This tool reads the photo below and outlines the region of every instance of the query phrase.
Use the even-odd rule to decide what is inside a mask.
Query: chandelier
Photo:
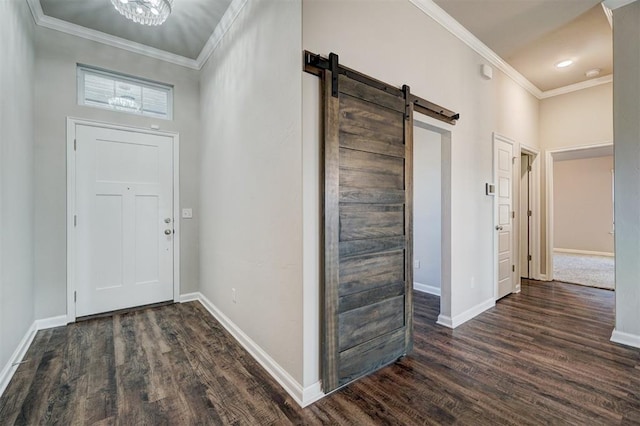
[[[128,19],[144,25],[160,25],[164,23],[172,11],[173,0],[110,0],[117,11]]]

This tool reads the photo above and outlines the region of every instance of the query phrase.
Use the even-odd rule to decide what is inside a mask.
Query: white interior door
[[[513,170],[513,143],[497,136],[494,140],[494,165],[496,177],[496,222],[495,227],[497,235],[497,291],[496,300],[513,292],[515,268],[513,242],[513,196],[512,192]]]
[[[76,240],[75,249],[76,317],[165,301],[173,299],[173,192],[172,165],[173,139],[169,137],[83,125],[76,126],[76,189]]]
[[[521,157],[521,163],[520,172],[521,170],[520,183],[519,229],[520,277],[524,278],[530,278],[531,261],[530,257],[531,253],[531,236],[530,238],[531,221],[530,210],[531,212],[530,197],[530,178],[531,173],[530,156],[522,154]]]

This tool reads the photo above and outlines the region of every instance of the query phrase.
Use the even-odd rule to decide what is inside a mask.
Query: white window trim
[[[116,72],[96,67],[81,64],[77,64],[77,101],[78,105],[87,107],[96,108],[128,114],[171,121],[173,118],[173,93],[174,87],[171,85],[142,78]],[[158,115],[147,114],[142,111],[138,112],[125,111],[99,105],[89,105],[85,103],[85,98],[84,94],[85,88],[85,75],[88,73],[98,75],[130,83],[145,88],[150,88],[165,91],[167,94],[167,113],[166,117]]]

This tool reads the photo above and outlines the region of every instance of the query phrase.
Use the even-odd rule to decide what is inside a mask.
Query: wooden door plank
[[[409,353],[412,349],[413,345],[413,287],[413,131],[414,127],[413,118],[413,112],[414,104],[408,101],[411,97],[409,86],[404,86],[404,90],[408,109],[406,118],[404,122],[405,126],[404,132],[405,148],[405,211],[404,209],[405,218],[404,222],[406,243],[405,254],[405,277],[407,290],[405,300],[405,353]]]
[[[340,284],[339,287],[339,295],[343,296],[362,291],[368,290],[386,285],[405,281],[404,261],[404,250],[389,252],[377,253],[343,259],[340,260],[339,275]]]
[[[403,132],[404,128],[402,119],[403,113],[382,108],[378,105],[348,96],[340,96],[340,129],[361,128],[375,131],[378,134],[382,134],[397,137],[398,142],[403,143]]]
[[[373,153],[382,154],[395,157],[404,158],[405,152],[405,146],[401,143],[395,143],[394,138],[382,138],[366,137],[358,134],[354,134],[341,131],[340,134],[340,146],[346,148]]]
[[[340,259],[345,259],[354,256],[390,251],[394,251],[404,249],[405,245],[405,236],[400,236],[398,237],[393,237],[359,240],[355,240],[340,242],[339,247]]]
[[[404,205],[354,204],[341,205],[340,214],[340,241],[374,238],[400,236],[404,234]]]
[[[362,307],[368,304],[377,303],[389,298],[402,295],[405,291],[404,286],[404,282],[400,281],[392,284],[344,296],[340,297],[339,302],[339,312],[341,313]]]
[[[339,80],[339,90],[347,95],[372,102],[403,114],[405,109],[404,100],[395,95],[389,94],[360,82],[351,79],[343,75],[340,75]]]
[[[377,337],[397,329],[403,327],[405,319],[404,304],[405,297],[401,295],[339,314],[339,348],[340,352],[351,348]]]

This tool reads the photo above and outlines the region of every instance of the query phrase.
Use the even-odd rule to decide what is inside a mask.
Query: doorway
[[[434,295],[441,297],[442,256],[442,189],[442,167],[441,163],[442,153],[442,135],[414,121],[414,146],[413,159],[414,181],[414,227],[414,256],[413,260],[414,276],[414,290]]]
[[[558,281],[613,290],[615,286],[614,275],[613,167],[613,144],[602,144],[589,146],[550,151],[547,155],[547,249],[548,279]]]
[[[91,315],[177,299],[179,292],[179,242],[177,166],[178,135],[73,119],[68,119],[68,186],[67,190],[68,212],[67,246],[68,268],[68,321],[74,321],[78,317]]]

